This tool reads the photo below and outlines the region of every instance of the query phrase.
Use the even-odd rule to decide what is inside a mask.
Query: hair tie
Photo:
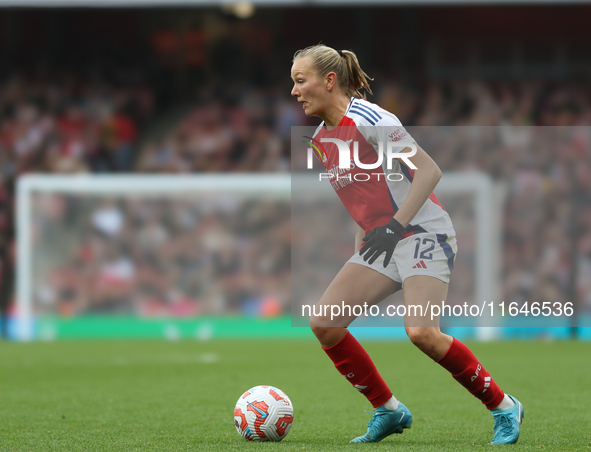
[[[341,50],[336,50],[340,57],[343,57],[343,54]]]

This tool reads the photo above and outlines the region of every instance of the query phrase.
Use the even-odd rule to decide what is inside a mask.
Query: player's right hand
[[[359,252],[365,261],[372,265],[385,251],[386,254],[383,265],[386,268],[392,257],[395,248],[400,240],[405,229],[398,221],[393,218],[386,225],[380,226],[375,228],[363,238],[364,243]]]

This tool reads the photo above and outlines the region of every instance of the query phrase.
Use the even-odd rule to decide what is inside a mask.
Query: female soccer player
[[[339,144],[357,142],[359,159],[363,166],[374,163],[387,154],[386,142],[395,142],[397,156],[388,170],[385,157],[381,168],[366,171],[354,163],[347,168],[340,167],[339,179],[330,183],[359,227],[355,240],[355,253],[337,275],[318,302],[319,306],[371,306],[403,287],[405,306],[426,306],[428,301],[445,300],[456,251],[455,233],[450,218],[432,192],[442,175],[439,167],[414,141],[404,129],[396,116],[365,99],[360,90],[371,92],[367,74],[362,70],[354,53],[346,50],[336,50],[324,45],[317,45],[295,52],[291,73],[294,85],[291,94],[301,103],[307,116],[319,116],[323,121],[314,134],[313,141],[322,145],[322,164],[329,172],[339,165]],[[394,397],[365,350],[346,328],[357,317],[345,309],[339,319],[313,315],[310,320],[311,329],[337,369],[376,408],[365,435],[355,438],[350,442],[377,442],[394,433],[401,433],[412,424],[412,416],[408,408]],[[470,350],[458,340],[441,332],[438,318],[432,321],[419,315],[412,317],[407,314],[405,321],[406,332],[414,345],[444,368],[491,411],[495,421],[492,444],[509,444],[518,441],[524,410],[519,401],[503,392]],[[352,163],[354,145],[350,145]],[[355,177],[364,171],[363,177]]]

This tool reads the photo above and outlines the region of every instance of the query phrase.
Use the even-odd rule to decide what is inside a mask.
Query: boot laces
[[[513,427],[512,420],[510,416],[506,414],[500,414],[495,417],[495,425],[494,427],[495,431],[500,431],[501,435],[505,436],[509,436],[512,432]]]

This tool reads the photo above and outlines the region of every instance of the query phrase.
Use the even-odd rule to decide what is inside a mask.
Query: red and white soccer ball
[[[267,385],[262,385],[251,388],[238,399],[234,412],[234,418],[236,429],[247,441],[281,441],[287,435],[291,428],[293,420],[293,406],[288,396],[278,388]]]

